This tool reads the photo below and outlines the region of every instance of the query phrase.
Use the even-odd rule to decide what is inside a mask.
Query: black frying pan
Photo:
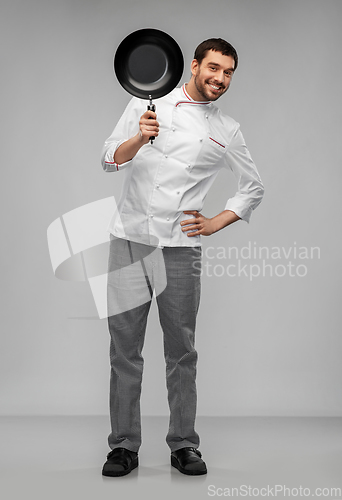
[[[160,98],[169,93],[176,87],[183,73],[184,65],[184,61],[182,52],[176,41],[168,34],[159,30],[148,28],[136,31],[127,36],[120,44],[115,54],[114,61],[114,70],[119,82],[125,90],[134,96],[144,99],[149,99],[150,103],[148,108],[155,112],[155,107],[152,103],[152,99]],[[152,143],[154,138],[150,138]]]

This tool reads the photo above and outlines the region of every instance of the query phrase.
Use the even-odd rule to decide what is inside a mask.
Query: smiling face
[[[200,65],[196,59],[194,59],[191,64],[192,77],[187,87],[187,91],[192,98],[197,101],[215,101],[228,90],[234,72],[235,62],[233,57],[224,55],[220,52],[209,50]]]

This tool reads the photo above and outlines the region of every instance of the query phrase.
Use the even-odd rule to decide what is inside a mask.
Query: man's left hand
[[[204,216],[197,211],[184,211],[183,214],[191,214],[195,216],[195,219],[190,219],[182,221],[180,224],[182,227],[182,231],[184,232],[191,231],[186,235],[190,237],[200,235],[208,236],[214,233],[213,223],[211,219]]]

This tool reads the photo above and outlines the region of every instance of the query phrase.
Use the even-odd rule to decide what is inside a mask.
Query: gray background
[[[116,45],[131,31],[149,26],[166,31],[182,46],[186,67],[182,81],[187,81],[194,47],[206,38],[220,36],[231,42],[238,50],[241,62],[228,93],[217,104],[240,123],[247,143],[266,187],[265,199],[253,215],[250,225],[240,222],[202,241],[205,248],[254,245],[272,247],[320,247],[320,258],[292,262],[307,265],[306,277],[260,277],[250,281],[247,277],[203,276],[202,298],[197,327],[199,415],[339,416],[342,412],[341,386],[340,265],[341,102],[340,93],[342,71],[340,58],[342,2],[338,1],[283,1],[265,0],[145,2],[97,0],[32,0],[28,2],[14,0],[2,2],[1,30],[2,78],[2,148],[2,212],[2,300],[0,366],[1,375],[0,410],[1,415],[106,415],[108,411],[109,368],[107,320],[79,319],[97,314],[88,284],[58,281],[53,275],[47,246],[46,231],[50,223],[65,212],[109,196],[119,197],[123,175],[103,173],[99,160],[101,148],[130,98],[117,83],[111,66]],[[143,415],[168,415],[161,336],[155,302],[149,320],[146,342],[142,410]],[[236,186],[233,176],[221,172],[207,199],[203,214],[210,217],[220,212]],[[211,263],[228,265],[229,261],[215,259]],[[274,266],[289,260],[268,261]]]

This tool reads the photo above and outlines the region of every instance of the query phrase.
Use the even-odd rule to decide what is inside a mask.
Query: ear
[[[195,59],[193,59],[191,63],[191,71],[192,75],[196,76],[197,70],[199,66],[199,64],[197,60]]]

